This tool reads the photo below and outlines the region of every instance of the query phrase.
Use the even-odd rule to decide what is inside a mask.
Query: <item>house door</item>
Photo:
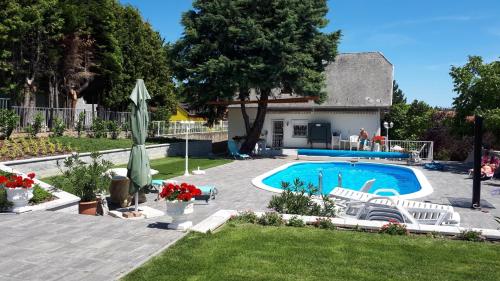
[[[284,129],[283,130],[284,121],[282,120],[273,120],[272,123],[273,123],[272,142],[272,147],[275,148],[279,148],[283,147]]]

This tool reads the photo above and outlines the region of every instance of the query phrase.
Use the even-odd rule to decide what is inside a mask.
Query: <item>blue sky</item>
[[[481,55],[487,62],[500,59],[500,0],[433,0],[406,1],[388,0],[330,0],[328,17],[330,22],[325,31],[342,30],[343,36],[339,48],[341,52],[380,51],[395,65],[395,78],[409,99],[417,99],[427,101],[430,105],[449,107],[455,94],[452,89],[453,85],[449,75],[450,65],[464,65],[468,55]],[[173,42],[182,35],[183,29],[180,23],[181,14],[191,7],[191,0],[121,0],[122,3],[129,3],[138,8],[142,14],[164,37],[166,41]]]

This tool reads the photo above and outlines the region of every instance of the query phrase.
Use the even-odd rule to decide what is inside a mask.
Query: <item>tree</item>
[[[496,61],[489,63],[484,63],[481,57],[477,56],[469,56],[468,61],[464,66],[459,67],[453,66],[451,69],[450,74],[453,80],[454,90],[458,94],[453,103],[456,113],[457,123],[463,124],[466,116],[473,115],[478,105],[483,110],[487,110],[500,108],[500,61]]]
[[[134,86],[136,79],[142,78],[145,82],[152,98],[150,105],[157,107],[161,107],[170,113],[175,110],[176,100],[172,78],[168,63],[168,47],[158,32],[154,31],[149,23],[144,22],[138,10],[130,6],[127,6],[118,8],[117,37],[121,50],[121,54],[123,58],[123,66],[119,78],[119,83],[104,97],[103,101],[105,105],[112,105],[115,107],[127,108],[129,104],[128,97]]]
[[[16,98],[22,98],[24,107],[34,107],[36,100],[36,94],[39,89],[41,82],[40,80],[46,75],[47,67],[50,63],[50,53],[54,45],[61,36],[61,30],[63,22],[61,18],[57,0],[41,0],[37,1],[25,0],[19,0],[17,1],[2,1],[0,4],[0,44],[0,77],[2,81],[0,87],[1,89],[5,90]]]
[[[403,92],[399,87],[395,79],[393,82],[393,89],[392,104],[406,104],[407,101],[405,96]]]
[[[183,14],[184,35],[172,46],[171,59],[175,75],[187,100],[192,107],[203,112],[212,122],[224,114],[226,106],[210,106],[207,101],[239,99],[243,101],[248,100],[252,88],[260,102],[258,105],[254,123],[250,127],[244,104],[241,108],[248,130],[245,141],[240,148],[244,152],[251,151],[260,136],[267,110],[267,102],[272,95],[273,90],[305,96],[317,96],[324,100],[326,94],[323,90],[324,82],[323,70],[327,63],[333,60],[337,52],[337,44],[340,37],[340,31],[328,34],[323,33],[319,30],[327,25],[327,21],[325,17],[328,10],[326,0],[222,0],[206,1],[198,0],[193,2],[193,9]]]

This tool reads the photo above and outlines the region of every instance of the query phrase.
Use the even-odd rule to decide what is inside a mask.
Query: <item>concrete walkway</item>
[[[0,261],[0,280],[114,280],[141,264],[186,234],[166,229],[170,218],[166,216],[158,218],[139,221],[126,221],[109,217],[96,217],[54,212],[34,212],[20,215],[0,214]],[[253,187],[250,180],[254,177],[286,163],[295,161],[293,157],[239,161],[209,169],[204,176],[177,177],[178,181],[188,181],[195,184],[212,184],[217,186],[220,195],[207,205],[203,203],[197,203],[192,218],[193,222],[197,223],[221,209],[252,210],[265,210],[273,193]],[[434,188],[434,192],[421,200],[447,204],[465,201],[466,207],[454,207],[462,215],[462,226],[469,227],[496,228],[500,226],[493,218],[500,215],[498,208],[486,208],[481,211],[473,211],[468,208],[471,196],[472,181],[464,174],[466,167],[450,163],[448,171],[442,172],[422,170]],[[492,196],[489,191],[500,187],[500,181],[483,182],[482,199],[493,206],[500,206],[500,196]],[[155,201],[156,194],[149,194],[147,205],[164,211],[165,201]]]

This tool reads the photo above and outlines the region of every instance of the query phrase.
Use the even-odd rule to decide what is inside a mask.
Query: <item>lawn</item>
[[[166,179],[174,177],[183,175],[185,168],[185,161],[183,157],[166,157],[168,158],[157,159],[151,161],[151,168],[159,171],[159,174],[152,177],[155,179]],[[212,159],[206,158],[189,158],[189,172],[200,167],[200,169],[205,169],[229,163],[234,161],[230,159],[216,158]]]
[[[152,178],[157,179],[166,179],[182,175],[184,174],[184,157],[167,157],[165,158],[151,160],[150,164],[152,169],[156,169],[160,172]],[[200,169],[205,169],[221,165],[232,162],[234,160],[219,158],[210,159],[208,158],[189,158],[189,167],[190,171],[197,168],[199,165]],[[54,185],[54,180],[57,176],[52,177],[42,178],[41,180],[49,184]],[[71,187],[57,187],[68,192],[72,193]],[[126,165],[121,165],[118,167],[126,167]]]
[[[91,138],[85,137],[79,138],[75,137],[63,136],[61,137],[51,137],[51,140],[57,141],[67,146],[68,145],[77,152],[88,152],[98,150],[100,151],[105,150],[127,148],[131,148],[133,143],[131,139],[121,139],[99,138]],[[155,140],[148,140],[145,144],[153,144],[164,143],[169,142],[166,140],[157,141]]]
[[[380,234],[308,228],[278,227],[266,227],[255,225],[230,223],[214,234],[191,233],[158,256],[153,258],[144,265],[126,276],[122,280],[292,280],[465,280],[500,280],[500,245],[496,244],[437,239],[420,236],[392,236]]]

